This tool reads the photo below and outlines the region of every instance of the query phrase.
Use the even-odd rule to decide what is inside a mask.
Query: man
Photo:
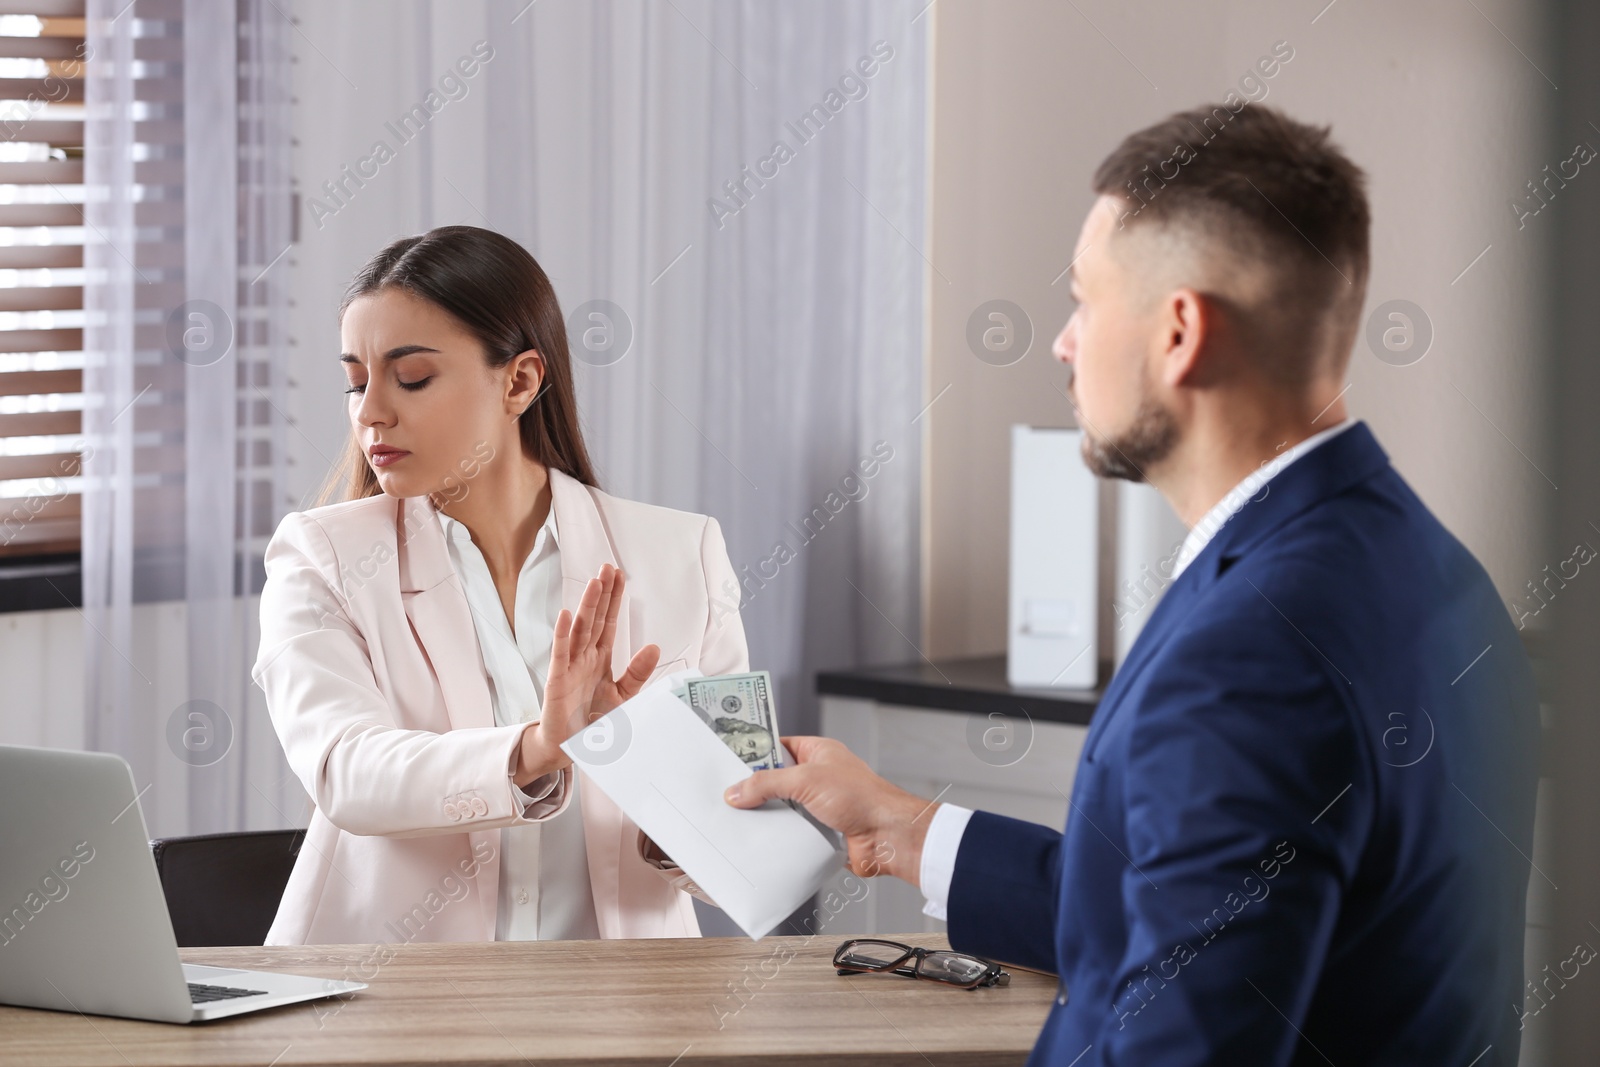
[[[1076,772],[1065,831],[924,800],[883,781],[835,740],[788,737],[797,766],[754,774],[728,802],[748,808],[772,797],[791,797],[847,836],[853,871],[895,875],[920,886],[956,949],[1061,975],[1061,986],[1029,1064],[1515,1064],[1524,1002],[1522,946],[1535,794],[1538,715],[1531,671],[1507,613],[1483,569],[1396,474],[1365,424],[1346,419],[1344,382],[1368,278],[1368,216],[1363,173],[1319,130],[1259,104],[1182,112],[1126,139],[1096,171],[1097,194],[1073,253],[1074,312],[1053,349],[1070,366],[1086,464],[1098,475],[1153,483],[1190,528],[1170,584],[1098,707]]]

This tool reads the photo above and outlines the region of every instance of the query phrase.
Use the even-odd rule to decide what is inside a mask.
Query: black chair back
[[[150,842],[179,947],[246,946],[263,945],[305,835],[304,829],[215,834],[159,839]]]

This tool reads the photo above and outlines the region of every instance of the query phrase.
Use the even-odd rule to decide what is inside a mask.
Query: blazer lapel
[[[1192,602],[1199,592],[1195,561],[1191,562],[1160,598],[1121,666],[1114,674],[1093,715],[1083,748],[1084,759],[1091,759],[1107,723],[1118,709],[1128,688],[1154,654],[1164,643],[1178,622],[1187,615]]]
[[[601,565],[617,563],[607,530],[588,486],[552,467],[549,474],[563,579],[562,605],[575,616],[588,581],[597,576]],[[620,865],[624,849],[633,845],[625,814],[574,763],[570,769],[579,792],[595,911],[602,938],[615,939],[630,935],[623,927]],[[613,677],[619,676],[632,658],[629,630],[630,596],[625,588],[619,609],[612,664]]]
[[[446,540],[434,506],[426,496],[403,498],[397,511],[397,539],[401,599],[411,625],[437,677],[452,729],[493,727],[494,721],[490,692],[473,621],[464,590],[448,556]]]
[[[549,474],[563,579],[562,607],[576,615],[587,583],[598,575],[601,566],[608,563],[617,566],[609,535],[588,487],[561,471],[551,468]],[[625,588],[619,608],[612,663],[613,677],[619,676],[632,658],[629,636],[630,595]]]

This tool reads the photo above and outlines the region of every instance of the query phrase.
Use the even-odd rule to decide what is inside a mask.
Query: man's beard
[[[1101,438],[1085,422],[1081,450],[1082,458],[1088,469],[1098,477],[1140,482],[1146,481],[1145,471],[1168,456],[1179,441],[1179,429],[1174,416],[1147,393],[1141,399],[1130,426],[1119,435]]]

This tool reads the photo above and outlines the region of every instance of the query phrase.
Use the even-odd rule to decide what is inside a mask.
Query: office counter
[[[1007,683],[1005,655],[824,671],[816,677],[822,735],[840,740],[882,777],[920,796],[1031,821],[1058,831],[1065,825],[1074,773],[1101,690],[1015,688]],[[835,929],[872,937],[885,930],[943,931],[944,923],[923,915],[923,895],[908,883],[894,881],[839,916]],[[1109,678],[1109,664],[1100,673]]]
[[[1011,686],[1007,680],[1006,656],[999,655],[910,662],[905,664],[820,671],[816,678],[816,692],[823,698],[866,700],[882,705],[946,711],[985,717],[995,716],[1087,728],[1104,689],[1032,688]],[[1101,663],[1101,678],[1111,677],[1110,663]]]
[[[1055,978],[1008,966],[1010,985],[970,991],[892,975],[837,976],[831,965],[832,952],[848,935],[830,932],[813,937],[662,939],[603,941],[198,948],[180,950],[185,962],[283,971],[369,982],[363,992],[218,1021],[180,1026],[0,1006],[0,1063],[36,1065],[144,1065],[471,1064],[643,1064],[666,1067],[803,1064],[988,1065],[1023,1064],[1056,993]],[[949,948],[942,934],[907,934],[892,938],[909,944]]]

